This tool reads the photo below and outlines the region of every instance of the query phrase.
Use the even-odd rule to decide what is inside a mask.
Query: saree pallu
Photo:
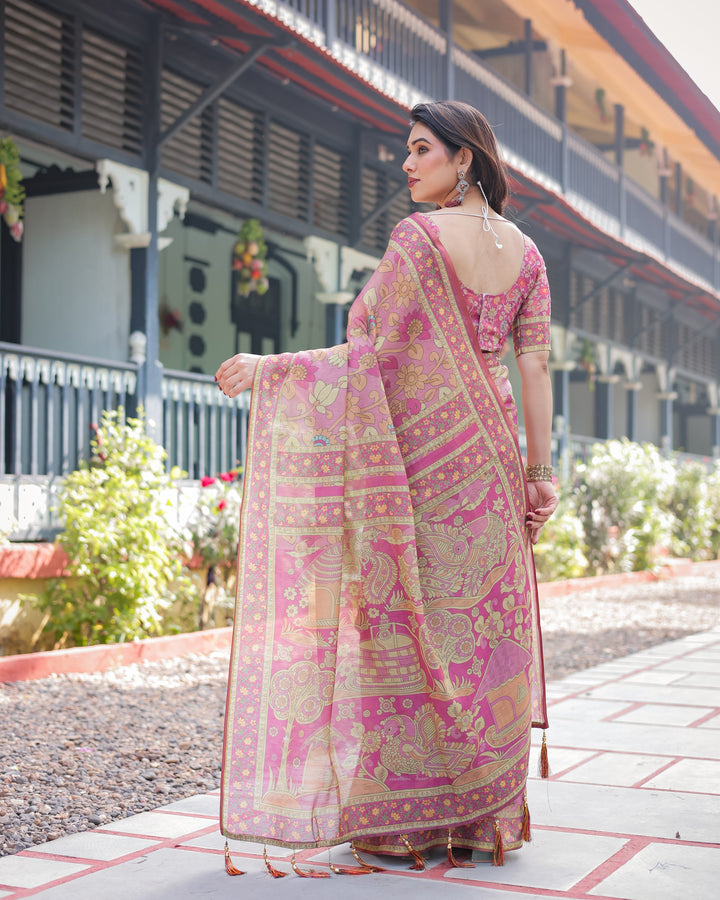
[[[531,724],[547,725],[535,578],[528,531],[524,471],[511,415],[476,342],[459,283],[445,251],[413,216],[396,226],[384,258],[351,309],[346,344],[325,350],[265,357],[258,367],[252,394],[238,564],[238,584],[226,717],[221,798],[221,830],[226,837],[300,848],[329,846],[349,840],[369,850],[407,853],[399,836],[408,836],[417,850],[446,842],[449,828],[458,845],[490,849],[497,820],[508,848],[519,846]]]

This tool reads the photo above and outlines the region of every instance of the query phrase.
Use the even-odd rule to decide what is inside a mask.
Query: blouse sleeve
[[[550,301],[550,291],[545,264],[538,250],[533,245],[530,257],[530,269],[527,279],[527,287],[513,324],[513,343],[516,356],[529,352],[551,350],[550,335],[551,312]]]

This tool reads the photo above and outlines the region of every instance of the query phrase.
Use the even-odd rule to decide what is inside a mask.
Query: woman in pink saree
[[[252,387],[223,765],[221,829],[226,837],[302,849],[351,842],[355,850],[415,856],[432,846],[455,847],[493,851],[495,863],[530,836],[526,786],[531,726],[547,726],[536,586],[531,546],[556,504],[550,464],[549,294],[544,264],[534,244],[501,215],[508,188],[494,137],[483,115],[463,103],[422,104],[413,110],[405,168],[413,201],[437,205],[436,213],[412,215],[395,226],[383,259],[350,310],[346,344],[328,349],[257,358],[243,353],[223,363],[215,379],[229,397]],[[527,444],[527,467],[519,451],[515,405],[500,351],[511,336],[520,368]]]

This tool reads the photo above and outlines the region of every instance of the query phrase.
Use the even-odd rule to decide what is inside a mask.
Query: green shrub
[[[720,460],[717,460],[715,464],[714,469],[707,479],[708,495],[708,504],[711,511],[710,538],[710,558],[720,558]]]
[[[713,505],[711,494],[711,480],[705,466],[698,462],[686,462],[678,466],[674,485],[671,494],[669,507],[674,517],[671,550],[674,556],[689,557],[696,560],[713,558],[713,529],[716,524],[718,505]]]
[[[639,444],[623,439],[594,445],[589,462],[577,466],[578,485],[575,507],[583,526],[590,573],[597,574],[653,568],[657,564],[656,553],[659,548],[670,548],[674,518],[668,508],[675,477],[675,468],[671,461],[662,457],[657,447],[650,444]]]
[[[558,507],[551,518],[542,529],[538,543],[533,547],[538,581],[554,581],[581,577],[587,574],[588,561],[584,553],[585,542],[582,524],[574,509],[574,495],[571,487],[560,490]]]
[[[545,581],[622,571],[654,569],[662,557],[670,555],[700,560],[719,557],[720,548],[720,461],[711,469],[699,462],[686,462],[663,457],[654,445],[633,443],[625,439],[593,445],[589,462],[576,464],[572,484],[561,490],[559,508],[543,529],[535,551],[538,580]]]
[[[52,632],[57,646],[99,644],[137,639],[159,634],[166,630],[162,617],[173,601],[190,589],[190,581],[182,576],[182,561],[189,548],[187,539],[170,525],[168,516],[173,484],[182,472],[164,473],[165,451],[145,433],[143,418],[123,420],[123,410],[104,413],[92,441],[93,461],[67,476],[59,493],[59,512],[65,527],[58,540],[69,558],[69,576],[53,579],[35,602],[46,615],[46,631]]]

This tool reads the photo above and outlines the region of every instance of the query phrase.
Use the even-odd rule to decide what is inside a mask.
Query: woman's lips
[[[411,188],[417,183],[418,183],[420,179],[408,178],[408,187]]]

